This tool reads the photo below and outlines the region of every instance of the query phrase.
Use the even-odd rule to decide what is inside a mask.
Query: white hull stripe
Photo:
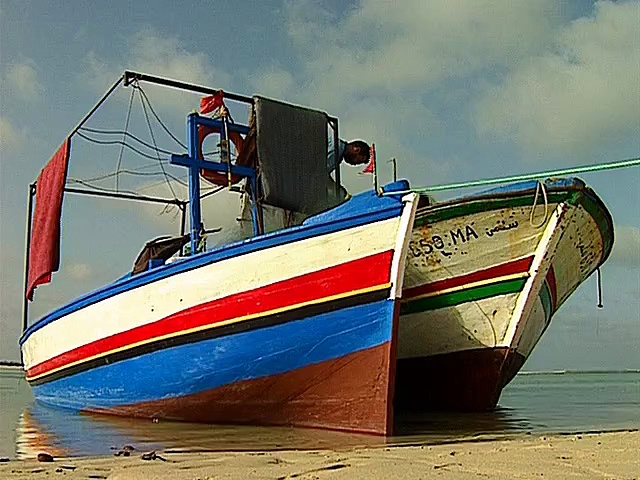
[[[34,332],[23,345],[23,358],[27,368],[37,365],[72,349],[138,327],[149,324],[200,304],[261,287],[334,266],[394,248],[398,231],[399,217],[394,218],[266,249],[187,271],[113,296],[62,317]]]

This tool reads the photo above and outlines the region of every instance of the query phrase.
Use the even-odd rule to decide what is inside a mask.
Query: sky
[[[0,360],[19,360],[25,228],[28,186],[64,139],[126,68],[249,95],[257,93],[323,110],[339,118],[341,138],[375,141],[383,181],[392,178],[387,158],[397,158],[399,177],[408,178],[415,187],[535,172],[640,157],[640,1],[471,1],[467,0],[340,1],[286,0],[246,1],[48,2],[4,0],[0,2]],[[597,309],[597,287],[594,276],[581,286],[558,313],[524,368],[529,370],[640,368],[640,167],[579,175],[599,194],[613,214],[616,236],[613,254],[602,269],[604,309]],[[81,294],[128,272],[143,242],[160,234],[177,232],[179,216],[160,207],[68,195],[64,202],[61,268],[50,285],[37,288],[30,321]],[[126,152],[121,158],[119,148],[98,149],[74,136],[68,177],[79,180],[114,171],[118,163],[129,169],[142,167]],[[199,97],[144,89],[171,131],[184,138],[184,117],[198,106]],[[91,127],[124,129],[132,89],[121,89],[90,121]],[[235,196],[223,193],[204,213],[208,225],[232,229],[236,213]],[[370,188],[371,179],[344,168],[345,183],[352,193]],[[146,180],[144,193],[168,196],[167,184]],[[145,132],[145,120],[137,103],[139,131]],[[457,191],[437,194],[439,200],[469,192]],[[224,241],[224,231],[211,242]]]

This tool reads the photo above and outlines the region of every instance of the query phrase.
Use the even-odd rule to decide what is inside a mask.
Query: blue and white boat
[[[392,194],[409,189],[404,180],[384,187],[386,196],[372,190],[338,203],[339,185],[327,181],[326,138],[330,117],[320,112],[259,97],[239,99],[252,110],[252,125],[233,124],[224,111],[219,119],[192,113],[187,118],[187,152],[171,156],[171,162],[189,169],[190,233],[148,244],[132,272],[53,311],[28,327],[20,340],[26,376],[38,401],[74,410],[140,417],[203,422],[292,425],[387,434],[392,433],[396,343],[405,260],[417,204],[417,194]],[[203,248],[200,182],[203,169],[209,172],[208,178],[228,186],[241,183],[250,202],[253,236],[210,249]],[[39,177],[27,288],[30,297],[36,285],[51,277],[40,252],[56,250],[46,240],[55,237],[42,225],[60,222],[47,199],[62,197],[72,134]],[[304,212],[308,218],[299,225],[265,234],[261,209],[267,205]],[[232,140],[238,148],[238,158],[234,163],[223,149],[220,161],[205,160],[201,153],[202,138],[211,133],[219,136],[221,146]],[[126,86],[149,82],[190,89],[220,97],[220,92],[127,71],[122,80]],[[293,180],[306,177],[304,186]]]

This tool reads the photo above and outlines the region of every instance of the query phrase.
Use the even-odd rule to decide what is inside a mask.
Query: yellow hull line
[[[211,324],[204,325],[185,330],[147,339],[85,358],[32,377],[26,376],[26,381],[32,381],[81,364],[115,353],[127,350],[150,343],[205,330],[213,329],[231,324],[250,320],[255,318],[277,314],[304,307],[358,295],[386,289],[391,287],[391,281],[383,284],[343,293],[321,298],[262,312],[247,315],[240,317]],[[144,326],[150,325],[156,322],[152,322]],[[125,331],[119,333],[125,333]]]

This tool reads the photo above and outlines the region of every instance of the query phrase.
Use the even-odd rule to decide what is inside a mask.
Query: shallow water
[[[29,387],[24,380],[20,369],[0,368],[0,457],[29,458],[44,450],[56,456],[77,456],[109,454],[125,445],[132,445],[138,450],[235,450],[347,448],[356,446],[405,443],[441,443],[479,436],[495,437],[525,433],[597,431],[640,427],[640,372],[573,372],[518,375],[504,391],[498,409],[493,412],[480,414],[436,413],[397,416],[398,436],[388,438],[311,429],[274,427],[222,426],[131,419],[99,415],[80,414],[45,406],[34,401]]]

